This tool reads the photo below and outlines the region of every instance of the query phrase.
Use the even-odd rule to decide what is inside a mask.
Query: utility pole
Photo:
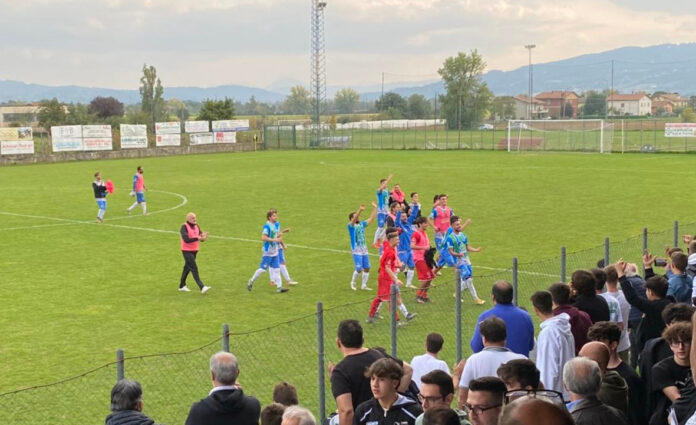
[[[528,76],[529,80],[528,82],[529,86],[528,102],[527,115],[527,119],[532,119],[532,112],[533,102],[532,104],[533,85],[532,62],[531,57],[532,49],[536,47],[534,43],[523,46],[528,50],[529,54]]]
[[[383,72],[382,71],[381,88],[380,109],[380,113],[384,106],[383,104],[384,96],[384,81],[385,73]]]

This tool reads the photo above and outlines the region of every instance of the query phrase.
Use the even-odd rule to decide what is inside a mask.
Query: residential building
[[[652,106],[652,101],[645,93],[639,92],[640,93],[628,94],[613,94],[608,97],[607,101],[609,109],[611,115],[622,115],[645,116],[651,114]]]
[[[542,119],[548,116],[549,112],[548,108],[546,107],[546,103],[535,98],[532,98],[531,113],[531,117],[528,118],[529,104],[530,104],[527,96],[524,95],[514,96],[515,115],[515,119]]]
[[[537,100],[542,102],[548,111],[548,116],[555,118],[577,118],[579,95],[572,91],[550,91],[548,92],[543,92],[533,97]],[[572,109],[572,111],[566,110],[568,108]],[[566,115],[562,113],[566,111]]]

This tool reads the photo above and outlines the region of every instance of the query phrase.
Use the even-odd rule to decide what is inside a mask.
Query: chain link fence
[[[418,315],[405,326],[398,326],[392,321],[387,302],[379,310],[379,319],[370,324],[365,321],[374,293],[366,293],[362,300],[325,309],[319,302],[316,311],[299,318],[252,331],[242,332],[224,326],[220,337],[201,347],[188,351],[129,357],[121,354],[115,362],[104,365],[80,375],[54,383],[0,394],[0,423],[68,425],[101,423],[108,412],[111,387],[121,377],[137,380],[143,385],[144,412],[163,424],[183,423],[193,402],[206,397],[211,388],[209,361],[211,355],[220,350],[229,350],[238,357],[241,371],[239,382],[246,394],[256,396],[264,406],[272,402],[272,389],[277,383],[288,382],[298,389],[300,403],[323,417],[336,410],[330,386],[329,365],[341,361],[341,354],[336,345],[336,331],[341,320],[355,319],[363,323],[365,346],[380,347],[406,361],[425,352],[425,336],[431,332],[439,332],[446,342],[440,355],[450,366],[471,354],[469,342],[479,314],[489,308],[489,290],[498,279],[513,283],[516,303],[524,307],[534,291],[547,288],[551,283],[568,280],[573,270],[595,267],[599,260],[612,262],[620,258],[640,264],[642,254],[646,249],[656,255],[664,255],[665,246],[681,245],[681,234],[696,234],[696,223],[681,226],[675,222],[673,229],[655,232],[644,229],[641,234],[619,241],[606,240],[598,246],[570,253],[561,248],[557,257],[531,262],[512,261],[509,269],[478,275],[474,264],[474,282],[480,297],[488,301],[487,305],[477,306],[466,290],[457,298],[458,286],[454,279],[443,277],[436,278],[428,294],[432,302],[418,305],[415,300],[415,289],[401,288],[401,297],[410,312]]]

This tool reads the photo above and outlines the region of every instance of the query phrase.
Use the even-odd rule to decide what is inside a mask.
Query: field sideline
[[[0,286],[0,299],[4,300],[0,318],[1,392],[57,380],[113,360],[116,348],[123,348],[131,355],[191,349],[218,337],[221,323],[229,323],[234,331],[257,329],[313,312],[319,299],[328,307],[364,299],[367,294],[348,290],[352,266],[345,227],[349,211],[374,200],[379,178],[391,173],[406,192],[418,191],[425,207],[437,192],[446,192],[456,213],[474,220],[468,232],[472,245],[483,246],[483,252],[471,255],[475,271],[480,274],[508,268],[513,255],[525,262],[557,256],[561,245],[567,246],[569,252],[599,245],[606,235],[617,241],[638,234],[645,225],[655,230],[669,229],[674,219],[687,223],[696,221],[696,214],[681,186],[694,180],[693,158],[687,155],[511,154],[499,152],[346,151],[283,151],[65,163],[0,168],[0,227],[7,245],[0,262],[4,284]],[[291,246],[287,253],[290,272],[301,284],[284,295],[275,294],[262,277],[251,294],[244,286],[260,260],[259,235],[268,207],[278,207],[282,226],[294,229],[285,239]],[[202,246],[199,259],[202,277],[213,289],[207,294],[176,292],[182,262],[177,233],[187,211],[197,212],[202,228],[211,232],[211,239]],[[150,216],[126,216],[125,210],[132,200],[127,195],[136,164],[144,166]],[[96,212],[90,185],[95,170],[115,183],[118,191],[111,196],[104,226],[93,223]],[[538,288],[544,287],[556,279],[539,277]],[[484,307],[465,306],[474,318]],[[489,288],[479,287],[479,292],[487,295]]]

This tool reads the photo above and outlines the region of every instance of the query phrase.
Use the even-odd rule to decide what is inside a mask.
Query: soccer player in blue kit
[[[396,213],[395,223],[399,231],[399,242],[397,248],[398,257],[406,271],[406,282],[405,287],[410,288],[415,287],[412,283],[414,275],[414,270],[415,266],[412,248],[411,247],[411,237],[416,229],[413,223],[418,216],[420,211],[420,204],[414,204],[412,207],[408,216],[403,211],[399,210]]]
[[[450,266],[454,267],[459,280],[461,289],[468,289],[474,301],[474,303],[480,305],[486,302],[479,298],[473,283],[473,272],[468,252],[479,252],[483,249],[480,247],[475,248],[468,245],[468,237],[462,231],[464,226],[461,220],[458,216],[452,216],[450,220],[451,226],[451,232],[445,237],[444,247],[448,252],[451,258]],[[466,221],[470,224],[470,219]]]
[[[278,293],[285,293],[289,289],[283,287],[280,272],[279,247],[282,242],[282,237],[278,234],[278,229],[275,224],[278,220],[277,212],[274,210],[267,211],[267,221],[263,227],[261,237],[263,242],[262,253],[262,259],[258,269],[257,269],[252,277],[248,282],[247,289],[251,291],[255,280],[268,269],[272,281],[276,285]]]
[[[350,284],[352,290],[356,290],[356,281],[361,272],[362,276],[361,290],[372,290],[367,285],[370,269],[370,264],[368,254],[368,250],[365,235],[365,229],[376,217],[378,208],[376,203],[372,202],[373,209],[371,214],[367,220],[360,221],[359,217],[361,212],[365,210],[365,206],[361,204],[358,210],[349,214],[349,221],[347,227],[350,238],[351,250],[355,267]]]
[[[390,180],[391,180],[394,175],[390,174],[387,179],[380,180],[380,185],[376,192],[377,196],[377,228],[374,235],[373,244],[374,248],[380,248],[382,241],[385,236],[386,224],[386,220],[389,213],[389,202],[390,192],[387,187]]]

